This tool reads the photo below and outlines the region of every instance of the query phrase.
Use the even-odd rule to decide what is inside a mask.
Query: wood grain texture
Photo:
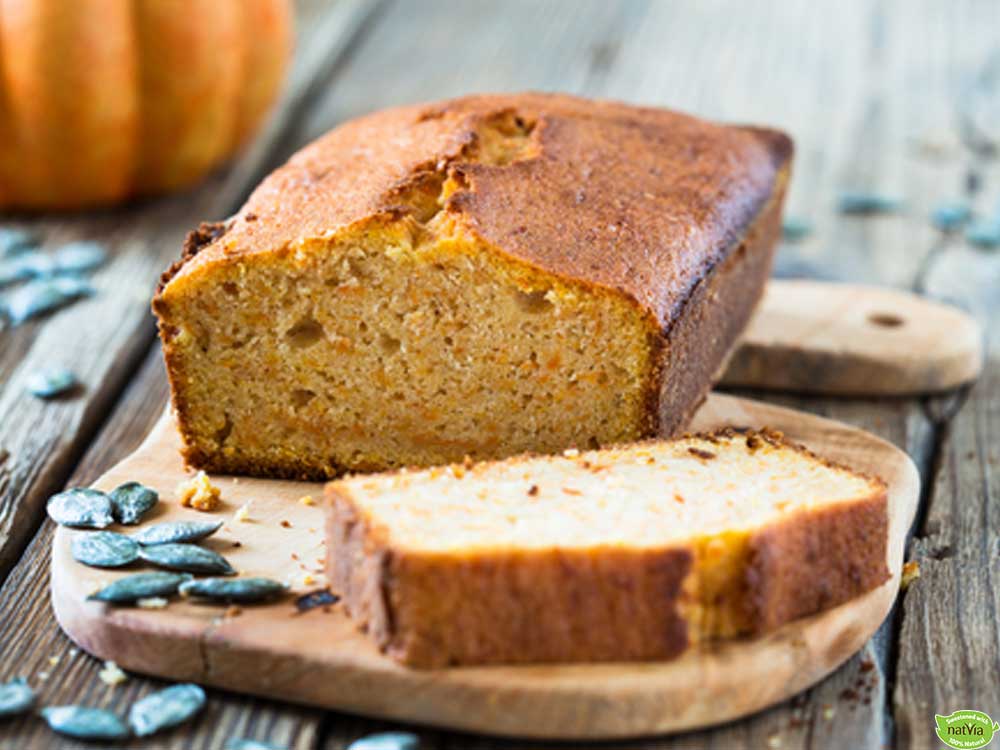
[[[949,424],[947,441],[942,442],[937,475],[930,491],[931,501],[912,546],[911,557],[920,565],[920,577],[908,590],[901,609],[898,676],[893,701],[898,723],[900,743],[905,747],[930,748],[940,746],[934,732],[933,713],[948,714],[960,708],[973,708],[1000,716],[1000,696],[996,690],[1000,677],[1000,641],[996,617],[1000,607],[1000,581],[998,575],[1000,524],[1000,360],[990,361],[986,375],[972,390],[968,401]]]
[[[104,659],[111,655],[127,669],[354,712],[497,734],[559,738],[595,739],[655,734],[721,723],[783,700],[814,683],[856,652],[880,625],[895,599],[904,543],[919,496],[918,472],[906,454],[871,435],[845,425],[748,400],[712,394],[695,417],[692,429],[709,430],[724,426],[772,426],[828,458],[883,477],[889,485],[889,582],[852,602],[784,627],[765,637],[727,642],[707,651],[693,651],[674,661],[652,664],[551,665],[433,670],[407,670],[381,654],[339,607],[298,615],[290,600],[244,609],[237,617],[225,616],[226,607],[179,601],[160,611],[108,607],[86,600],[87,592],[120,576],[121,572],[96,570],[74,562],[69,550],[72,537],[89,532],[58,528],[52,547],[52,600],[61,626],[80,646]],[[288,582],[296,594],[324,585],[320,560],[325,554],[323,508],[298,502],[303,495],[320,496],[322,484],[245,478],[216,478],[226,504],[218,514],[227,519],[235,509],[249,502],[252,522],[230,521],[206,544],[222,552],[242,574],[264,576]],[[166,414],[137,451],[100,478],[94,485],[107,490],[126,480],[137,480],[160,491],[164,499],[153,521],[198,517],[198,513],[169,500],[172,489],[187,475],[178,453],[180,443],[172,417]]]
[[[975,318],[953,307],[921,298],[914,294],[880,287],[812,281],[774,280],[768,284],[762,301],[728,361],[721,382],[724,386],[760,388],[779,391],[851,396],[918,395],[950,390],[975,380],[982,368],[982,331]]]

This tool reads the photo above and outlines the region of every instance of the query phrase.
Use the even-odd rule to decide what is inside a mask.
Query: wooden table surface
[[[0,332],[0,680],[27,675],[44,703],[79,702],[124,711],[131,702],[162,684],[136,676],[112,689],[97,679],[100,663],[72,647],[53,619],[47,596],[51,524],[44,519],[45,499],[64,486],[86,484],[135,447],[163,409],[168,393],[147,303],[157,276],[178,254],[183,235],[200,220],[222,218],[233,212],[256,182],[297,148],[341,121],[385,106],[473,92],[532,89],[557,90],[669,106],[720,119],[777,125],[795,136],[797,157],[788,211],[815,223],[810,238],[781,246],[776,273],[893,285],[951,301],[981,317],[990,346],[985,373],[972,389],[921,399],[850,400],[750,394],[860,425],[909,451],[926,484],[908,555],[919,562],[922,573],[866,648],[827,680],[785,705],[716,730],[600,747],[671,748],[934,748],[933,714],[974,707],[1000,718],[1000,354],[1000,253],[968,247],[960,234],[942,234],[927,219],[936,203],[966,197],[982,211],[993,212],[1000,194],[1000,176],[990,135],[969,127],[968,83],[999,53],[1000,5],[994,0],[829,0],[806,2],[543,0],[316,0],[300,2],[297,55],[285,97],[269,125],[237,163],[194,192],[117,211],[57,218],[9,217],[8,223],[37,228],[52,245],[75,237],[106,242],[114,258],[96,274],[97,295],[41,319]],[[212,690],[206,712],[182,730],[121,746],[222,749],[229,737],[251,737],[291,748],[343,748],[358,736],[387,727],[384,723]],[[25,375],[52,363],[70,366],[85,386],[72,398],[44,402],[24,394]],[[898,215],[865,218],[838,214],[835,197],[843,189],[872,190],[906,197],[906,210]],[[0,723],[0,748],[86,747],[58,740],[34,717]],[[538,748],[541,743],[501,741],[415,727],[425,748]],[[1000,112],[1000,88],[988,102]]]

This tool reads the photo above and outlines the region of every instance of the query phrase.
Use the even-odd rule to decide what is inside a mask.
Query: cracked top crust
[[[430,181],[452,178],[443,208],[457,224],[499,249],[552,274],[580,279],[629,294],[667,327],[693,287],[725,255],[770,196],[792,156],[791,139],[775,130],[717,125],[671,111],[559,95],[521,94],[476,96],[381,111],[343,124],[300,151],[263,181],[223,232],[189,256],[173,275],[185,275],[206,264],[280,250],[306,239],[327,236],[358,223],[410,213],[424,220],[406,194]]]

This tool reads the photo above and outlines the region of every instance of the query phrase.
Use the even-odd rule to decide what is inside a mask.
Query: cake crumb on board
[[[920,577],[921,573],[918,561],[908,561],[903,566],[901,575],[900,586],[901,590],[905,591]]]
[[[183,507],[188,507],[205,512],[210,512],[218,509],[221,503],[221,490],[216,486],[212,484],[210,479],[204,471],[199,471],[194,476],[178,485],[177,492],[180,503]]]
[[[110,687],[113,687],[126,681],[128,678],[127,674],[113,661],[104,661],[104,666],[98,675],[100,680]]]

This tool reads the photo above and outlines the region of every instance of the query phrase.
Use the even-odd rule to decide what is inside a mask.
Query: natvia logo
[[[983,712],[972,710],[959,710],[946,717],[935,713],[936,732],[939,739],[949,747],[963,750],[987,747],[992,740],[996,732],[1000,732],[1000,723],[993,721],[990,716]]]

